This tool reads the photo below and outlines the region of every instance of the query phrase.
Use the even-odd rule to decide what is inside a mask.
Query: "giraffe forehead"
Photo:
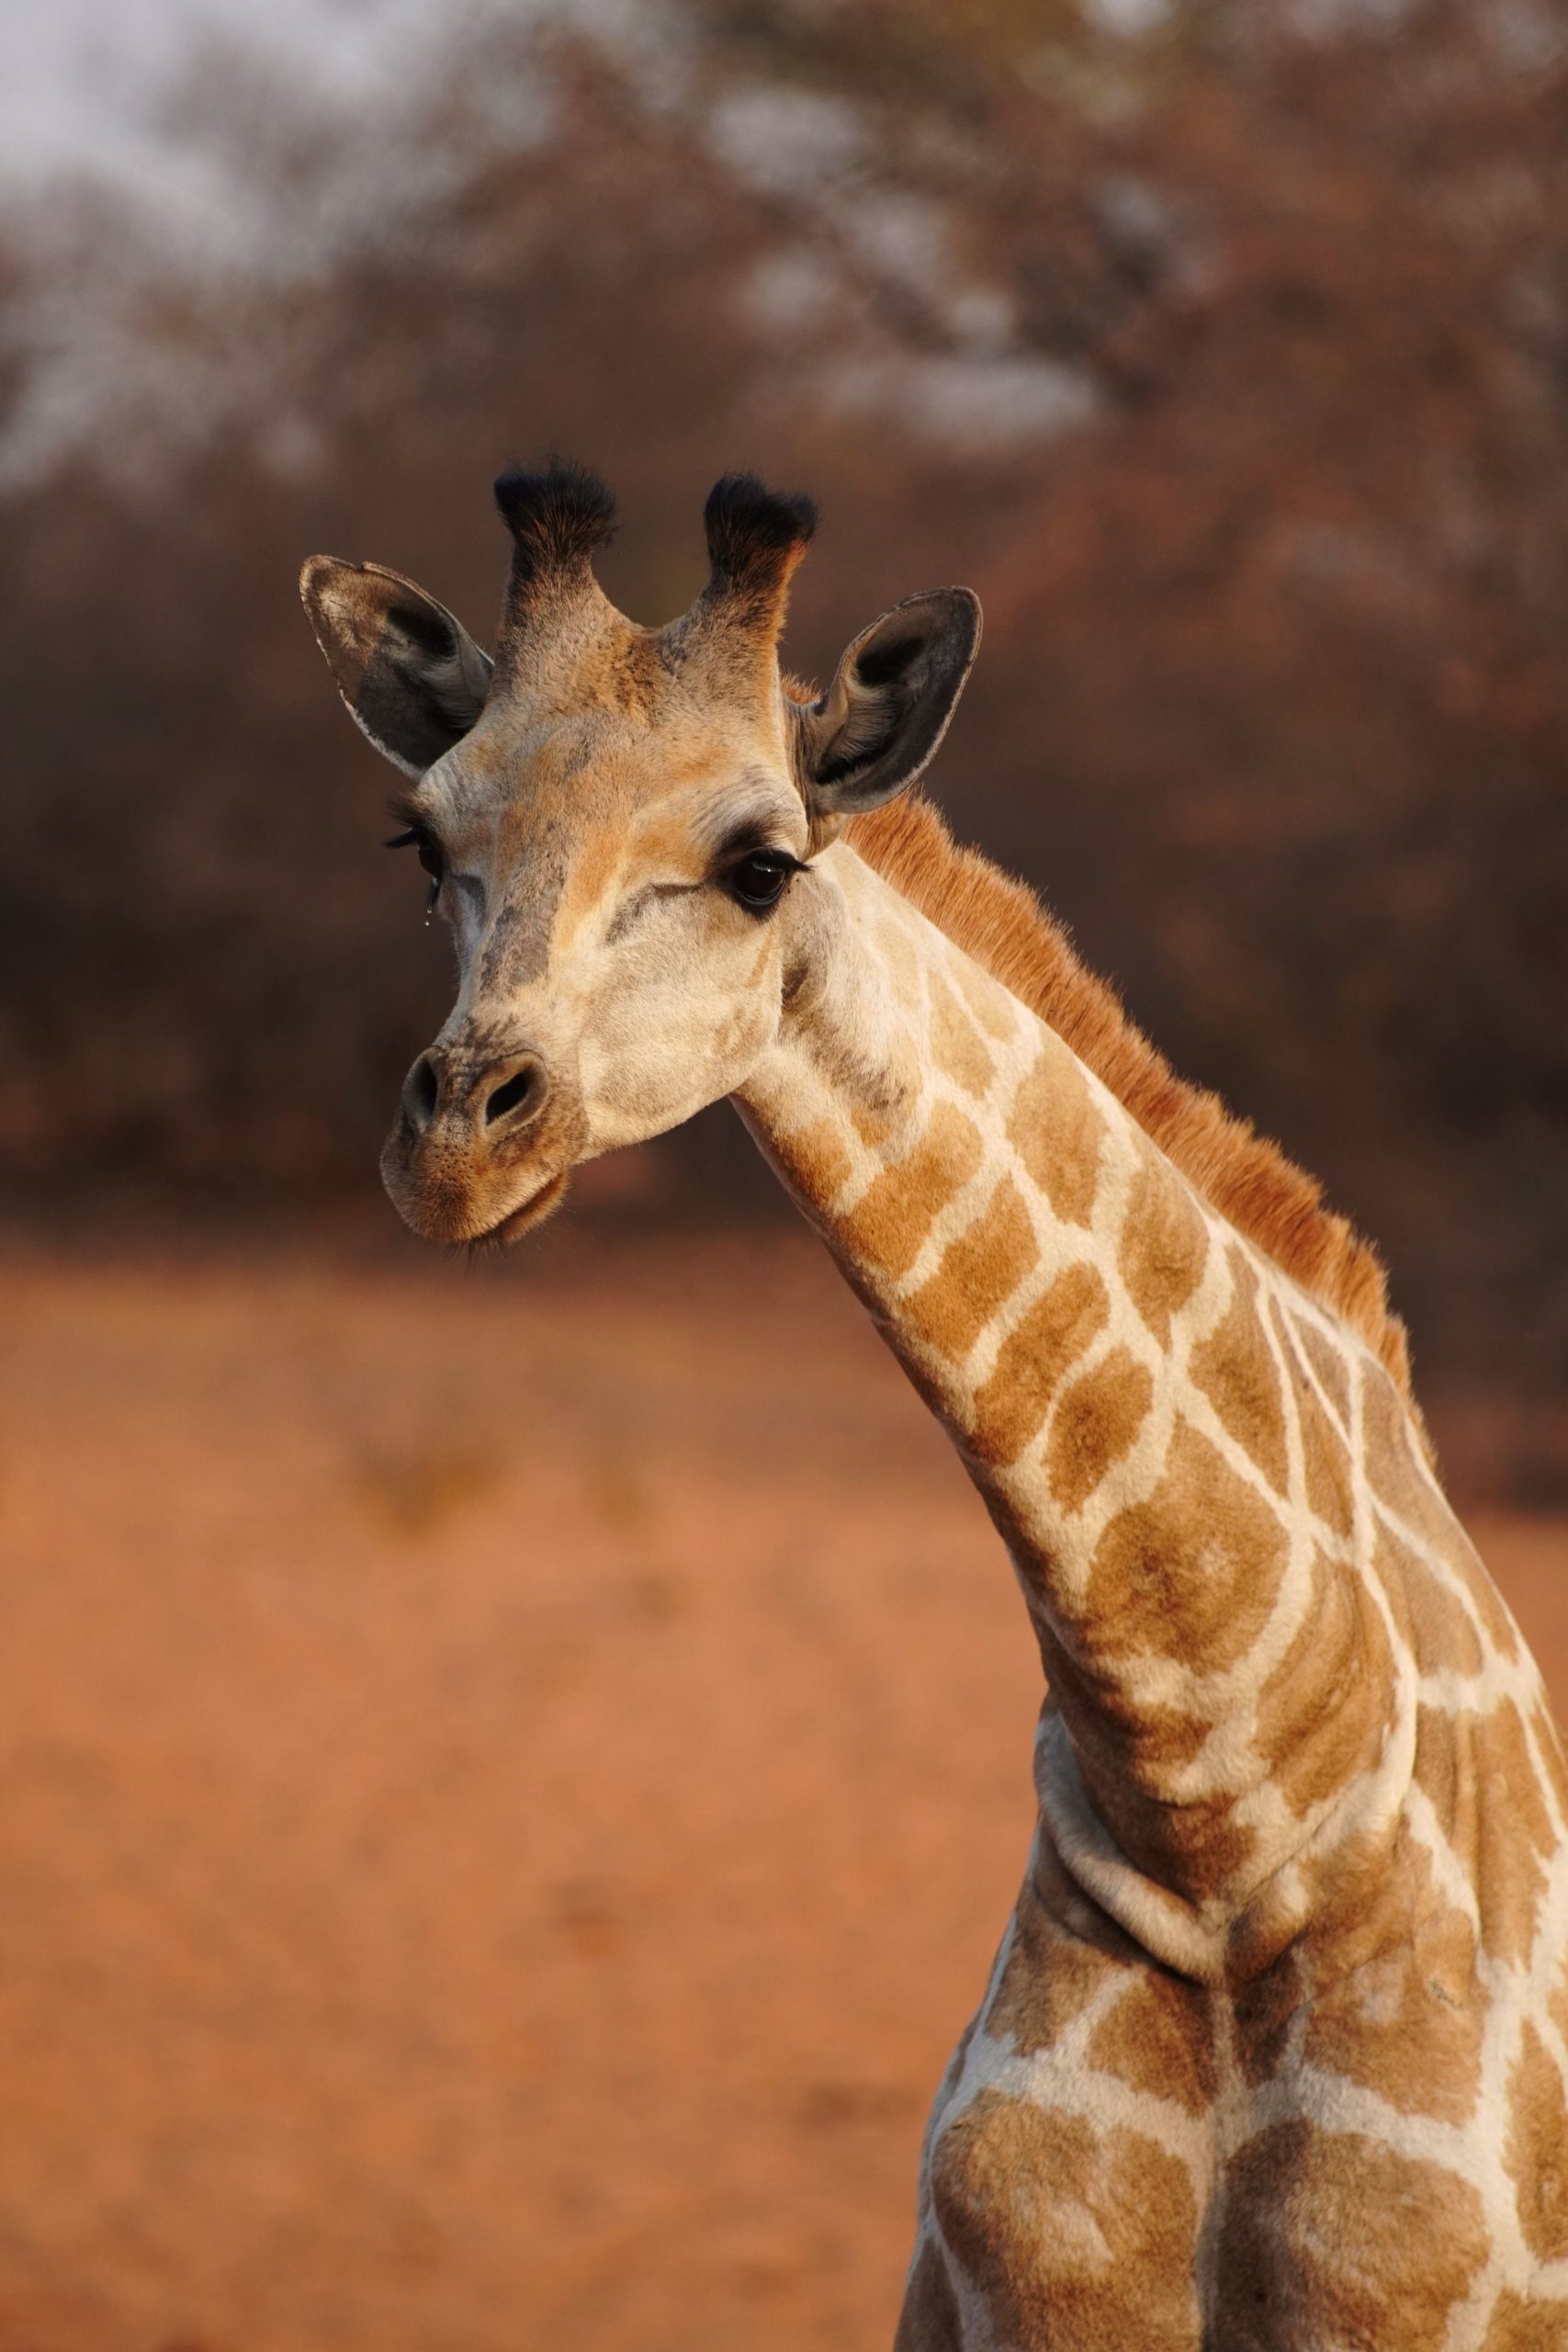
[[[543,978],[555,956],[584,928],[599,926],[611,907],[636,897],[646,885],[694,888],[707,879],[727,842],[769,842],[804,850],[805,813],[794,790],[753,763],[732,778],[708,772],[668,779],[662,791],[649,792],[601,763],[586,760],[579,766],[562,762],[541,788],[513,797],[474,827],[475,843],[457,852],[458,864],[489,868],[488,888],[475,879],[488,919],[478,976],[483,988],[512,990]]]
[[[806,830],[803,805],[791,788],[753,763],[728,775],[703,762],[684,773],[671,763],[656,775],[593,762],[505,802],[494,814],[494,859],[498,882],[526,873],[545,853],[570,872],[574,900],[648,877],[671,880],[704,874],[728,843],[743,840],[800,847]]]
[[[604,823],[619,824],[630,836],[652,838],[684,827],[699,843],[716,841],[755,810],[784,821],[804,811],[780,742],[723,706],[706,713],[685,701],[671,701],[654,721],[593,708],[538,725],[524,725],[505,710],[485,715],[473,732],[429,774],[423,790],[454,835],[469,829],[490,832],[500,852],[525,850],[537,828],[585,838]]]

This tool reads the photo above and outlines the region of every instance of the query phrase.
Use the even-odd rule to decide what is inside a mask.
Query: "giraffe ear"
[[[876,807],[898,794],[921,773],[942,740],[968,674],[979,640],[982,614],[977,597],[967,588],[953,587],[919,594],[894,606],[851,643],[827,692],[811,704],[796,707],[796,764],[808,809],[815,818],[852,815]]]
[[[486,701],[492,663],[450,612],[414,583],[385,567],[315,555],[301,569],[299,586],[304,607],[339,692],[355,719],[376,747],[408,775],[421,776],[470,729]]]

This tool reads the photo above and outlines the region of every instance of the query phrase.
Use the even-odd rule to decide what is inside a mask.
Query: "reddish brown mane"
[[[1111,1091],[1208,1203],[1312,1295],[1345,1317],[1380,1359],[1405,1400],[1411,1400],[1405,1328],[1388,1305],[1384,1270],[1373,1248],[1324,1204],[1321,1185],[1209,1091],[1182,1080],[1125,1013],[1111,987],[1084,967],[1061,928],[1030,890],[976,852],[954,842],[936,809],[919,798],[908,796],[849,824],[845,837],[860,855],[950,938],[1046,1022]]]

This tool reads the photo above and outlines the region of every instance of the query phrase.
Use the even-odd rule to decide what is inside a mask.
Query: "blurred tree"
[[[878,606],[931,579],[968,577],[987,602],[986,652],[938,784],[959,825],[1043,884],[1164,1045],[1280,1134],[1384,1242],[1426,1365],[1543,1389],[1568,1372],[1568,1106],[1564,618],[1568,618],[1568,40],[1535,7],[1223,0],[664,2],[608,32],[570,6],[456,48],[396,122],[350,128],[238,52],[209,53],[169,107],[169,131],[227,189],[223,235],[195,258],[157,251],[90,190],[13,235],[0,373],[8,747],[0,1148],[18,1199],[126,1185],[236,1205],[366,1183],[399,1073],[443,1007],[446,976],[405,885],[370,854],[383,779],[333,707],[294,607],[292,574],[310,548],[374,554],[420,576],[483,628],[502,567],[484,487],[500,460],[558,443],[604,466],[628,515],[606,582],[632,611],[661,618],[697,584],[699,499],[716,470],[741,462],[819,492],[827,528],[803,579],[794,643],[814,670]],[[672,1200],[705,1154],[704,1198],[764,1192],[711,1120],[663,1151]]]

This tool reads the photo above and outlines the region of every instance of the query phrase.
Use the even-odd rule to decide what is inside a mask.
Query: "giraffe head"
[[[385,1184],[409,1225],[431,1239],[514,1238],[556,1206],[577,1161],[661,1132],[741,1086],[776,1034],[788,993],[799,987],[826,902],[807,863],[847,817],[890,798],[923,769],[946,727],[978,641],[978,602],[956,587],[909,597],[853,639],[824,695],[801,701],[781,677],[777,650],[789,582],[815,526],[809,500],[769,493],[750,476],[720,481],[705,509],[711,576],[688,613],[660,629],[632,624],[604,597],[590,561],[613,527],[613,501],[594,477],[555,462],[543,473],[503,473],[495,491],[513,548],[493,659],[434,598],[386,568],[313,557],[301,574],[303,602],[341,695],[364,731],[407,777],[399,841],[416,849],[457,951],[457,999],[438,1037],[412,1064],[381,1160]]]

